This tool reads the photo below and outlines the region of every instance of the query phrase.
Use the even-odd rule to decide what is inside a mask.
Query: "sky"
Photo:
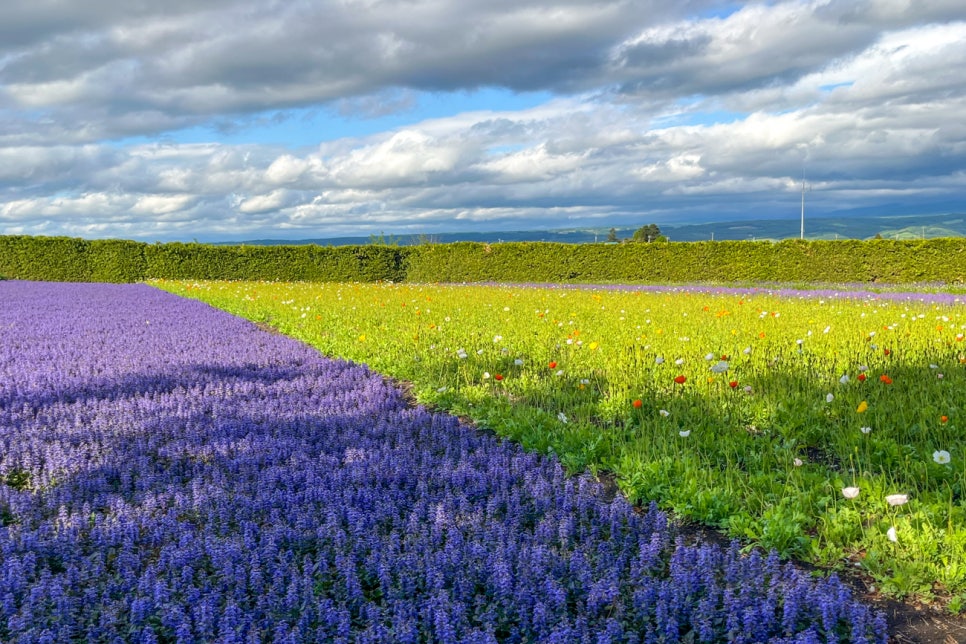
[[[740,3],[693,0],[108,0],[35,0],[0,3],[0,233],[157,241],[289,239],[476,231],[660,225],[800,217],[804,182],[807,217],[966,212],[966,5],[960,0],[796,0]]]

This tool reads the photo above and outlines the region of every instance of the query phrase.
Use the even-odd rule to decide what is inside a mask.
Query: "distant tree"
[[[610,228],[606,241],[611,243],[620,241],[617,234],[616,228]]]
[[[400,245],[400,240],[393,235],[386,236],[382,231],[379,235],[371,234],[369,237],[369,244],[377,246],[391,246],[395,247]]]
[[[643,226],[633,233],[633,240],[641,242],[649,242],[658,241],[661,236],[661,232],[658,226],[654,223]]]
[[[430,235],[422,233],[417,236],[414,236],[411,241],[412,245],[434,245],[439,243],[439,237],[435,235]]]

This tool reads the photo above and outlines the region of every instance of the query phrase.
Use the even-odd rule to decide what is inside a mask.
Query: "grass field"
[[[826,290],[789,294],[780,291],[563,289],[514,286],[450,286],[329,284],[155,282],[155,286],[204,301],[296,337],[331,355],[362,362],[389,376],[411,382],[417,400],[464,416],[532,450],[556,454],[569,471],[611,472],[630,501],[645,504],[652,499],[681,517],[717,527],[745,541],[825,566],[857,566],[872,576],[883,593],[939,601],[957,614],[966,600],[966,440],[966,315],[950,294],[890,299],[875,294],[851,299]]]

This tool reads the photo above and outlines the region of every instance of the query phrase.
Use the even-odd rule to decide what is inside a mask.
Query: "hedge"
[[[909,241],[875,240],[751,242],[745,241],[605,244],[572,244],[533,242],[490,244],[467,242],[401,247],[379,245],[327,247],[312,245],[266,246],[229,246],[192,243],[149,244],[120,240],[88,240],[60,237],[0,236],[0,275],[10,279],[61,281],[136,282],[151,278],[302,281],[517,282],[626,282],[630,283],[743,282],[911,283],[918,282],[966,283],[966,239],[948,238]]]

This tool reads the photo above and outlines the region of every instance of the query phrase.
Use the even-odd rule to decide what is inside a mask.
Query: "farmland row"
[[[588,477],[567,477],[558,463],[461,425],[454,418],[409,405],[403,394],[364,366],[326,359],[307,346],[204,305],[141,285],[0,283],[0,640],[7,642],[635,642],[721,641],[750,642],[886,641],[883,619],[855,601],[837,579],[813,580],[769,555],[742,556],[737,547],[684,546],[657,507],[639,513],[621,498],[609,501]]]
[[[848,298],[832,292],[649,290],[526,288],[518,286],[462,286],[193,282],[163,282],[158,285],[277,328],[330,354],[365,363],[378,371],[411,382],[417,399],[464,416],[537,452],[555,454],[571,471],[612,472],[632,503],[656,502],[679,516],[720,528],[735,537],[825,566],[861,568],[887,594],[939,601],[956,614],[966,600],[966,440],[966,317],[955,295],[864,294]]]

